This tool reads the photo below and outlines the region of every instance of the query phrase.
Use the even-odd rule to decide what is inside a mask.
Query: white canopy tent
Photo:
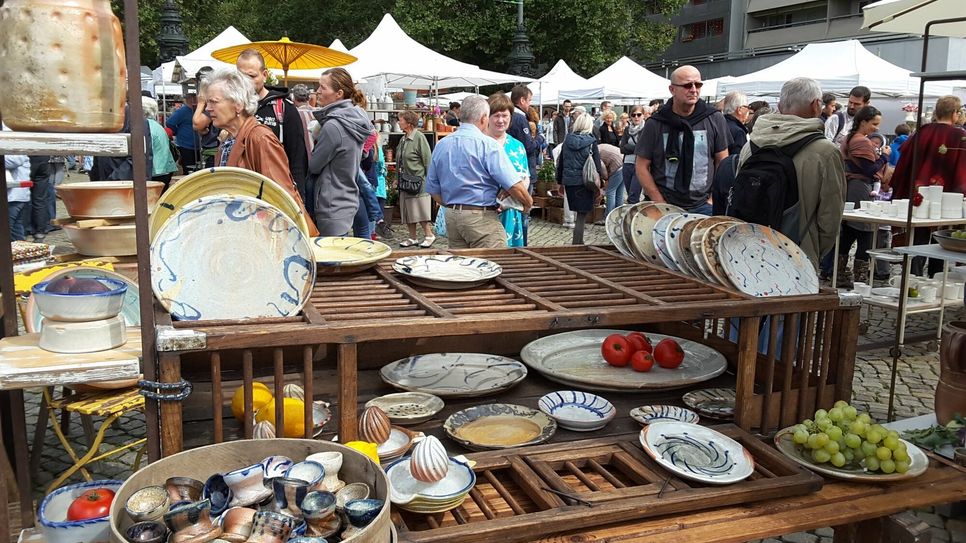
[[[934,20],[963,16],[964,0],[881,0],[863,7],[864,19],[863,28],[874,31],[904,33],[923,34],[927,23]],[[930,30],[930,35],[957,37],[966,37],[966,22],[962,22],[934,25]]]
[[[290,70],[288,73],[288,79],[290,83],[294,81],[308,81],[317,83],[324,69],[315,69],[313,70]],[[327,47],[342,52],[348,53],[349,51],[341,41],[341,40],[337,38]],[[281,74],[283,70],[271,70],[277,75]]]
[[[600,72],[587,80],[585,87],[565,89],[560,92],[560,97],[579,100],[598,100],[609,99],[618,101],[628,99],[638,100],[669,97],[669,80],[662,77],[648,70],[626,56],[622,57]]]
[[[203,67],[208,66],[216,69],[234,66],[215,59],[210,55],[214,50],[250,42],[250,40],[233,27],[229,26],[212,40],[186,55],[176,57],[175,64],[172,71],[171,79],[165,78],[165,81],[181,82],[194,77],[196,72]]]
[[[546,74],[528,85],[533,94],[532,103],[556,103],[560,101],[559,91],[587,87],[587,79],[575,73],[561,58]]]
[[[803,76],[818,80],[824,92],[832,92],[842,96],[847,95],[854,86],[863,85],[872,90],[873,96],[898,97],[910,97],[918,95],[918,78],[910,77],[910,71],[890,63],[870,52],[855,39],[840,42],[808,44],[802,51],[783,61],[762,70],[720,82],[717,90],[719,96],[733,90],[739,90],[751,96],[779,96],[782,85],[790,79]],[[931,83],[926,86],[926,96],[936,96],[952,93],[953,87],[960,84],[948,83]]]

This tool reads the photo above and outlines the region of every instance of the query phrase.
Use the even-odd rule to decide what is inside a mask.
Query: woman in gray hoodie
[[[360,165],[363,143],[374,129],[363,108],[366,104],[364,94],[354,86],[351,76],[343,68],[332,68],[321,74],[317,95],[317,104],[321,108],[313,114],[320,125],[318,138],[309,161],[310,178],[307,189],[307,195],[314,203],[313,215],[321,236],[343,236],[349,232],[359,205],[359,190],[355,180]]]

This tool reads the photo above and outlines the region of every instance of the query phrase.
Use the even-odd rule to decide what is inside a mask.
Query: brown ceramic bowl
[[[63,224],[63,229],[79,254],[90,256],[125,256],[137,254],[135,224],[133,223],[113,226],[101,226],[85,228],[81,228],[74,224]]]
[[[132,181],[99,181],[62,184],[56,188],[57,195],[62,199],[70,216],[74,218],[84,219],[101,218],[125,218],[134,217],[134,186]],[[162,182],[148,181],[147,185],[148,199],[148,208],[149,214],[156,206],[164,186]]]

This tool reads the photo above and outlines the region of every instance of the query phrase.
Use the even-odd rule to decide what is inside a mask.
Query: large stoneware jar
[[[957,412],[966,417],[966,322],[951,322],[944,327],[940,352],[940,376],[935,396],[935,406],[937,419],[940,424],[945,424],[950,421]]]
[[[6,0],[0,10],[0,110],[5,123],[13,130],[55,132],[118,132],[123,124],[126,84],[125,54],[120,22],[112,11],[108,0]]]

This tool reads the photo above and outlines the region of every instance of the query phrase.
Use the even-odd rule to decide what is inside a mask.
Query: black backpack
[[[798,202],[798,183],[793,157],[803,148],[814,141],[825,137],[820,133],[814,133],[784,147],[772,146],[760,147],[750,142],[752,153],[737,172],[735,179],[728,193],[727,215],[752,223],[764,225],[780,231],[798,243],[801,233],[797,231],[783,231],[783,223],[797,226],[798,221],[786,221],[786,215]]]

